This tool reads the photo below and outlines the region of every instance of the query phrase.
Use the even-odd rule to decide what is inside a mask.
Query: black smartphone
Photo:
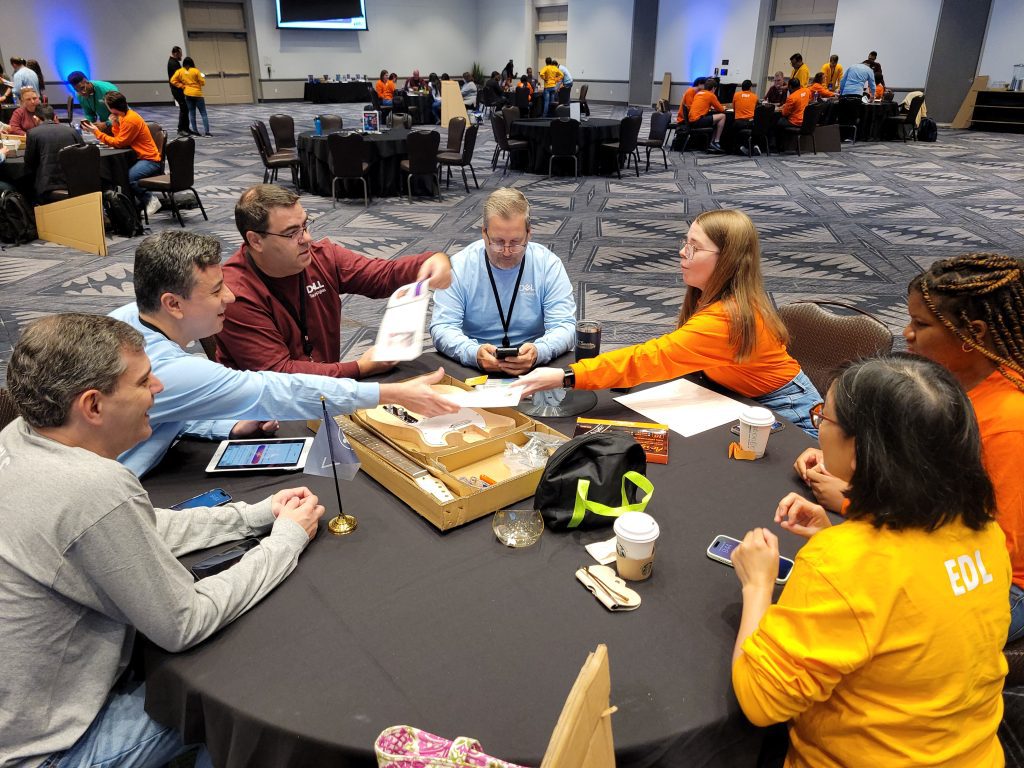
[[[208,491],[171,506],[170,509],[177,510],[181,510],[199,507],[208,507],[219,506],[231,501],[232,497],[221,488],[215,488]]]
[[[198,580],[217,574],[231,567],[236,563],[249,551],[260,544],[260,540],[255,538],[248,538],[228,550],[208,557],[191,567],[194,578]]]
[[[518,356],[519,352],[519,347],[497,347],[495,351],[495,357],[499,360],[503,360],[512,357]]]
[[[706,553],[709,558],[730,566],[734,567],[731,558],[732,552],[740,545],[740,541],[731,537],[723,535],[718,535],[709,546]],[[785,584],[788,580],[795,562],[788,558],[780,556],[776,580],[776,584]]]

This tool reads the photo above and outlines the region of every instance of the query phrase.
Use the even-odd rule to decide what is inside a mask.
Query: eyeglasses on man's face
[[[485,235],[487,235],[487,249],[495,253],[507,253],[511,255],[518,255],[523,253],[527,247],[529,234],[527,234],[527,240],[521,242],[517,241],[504,242],[492,240],[485,230]]]
[[[694,259],[696,253],[700,252],[704,252],[717,254],[720,251],[712,249],[700,248],[688,241],[684,241],[681,245],[679,251],[681,255],[685,260],[690,261]]]
[[[310,226],[313,224],[314,220],[307,216],[301,226],[290,232],[278,233],[267,231],[258,231],[259,234],[265,235],[269,235],[282,238],[289,239],[296,243],[300,241],[305,233],[309,231]]]
[[[824,402],[820,402],[810,407],[810,420],[813,428],[820,429],[821,425],[824,421],[828,421],[834,424],[839,424],[836,420],[825,416],[823,412],[824,408]]]

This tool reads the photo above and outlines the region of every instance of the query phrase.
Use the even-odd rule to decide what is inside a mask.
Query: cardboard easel
[[[447,80],[441,82],[442,89],[441,93],[442,97],[442,126],[447,126],[451,118],[456,117],[462,117],[469,124],[468,114],[462,98],[461,91],[458,85],[455,81]]]
[[[671,103],[670,97],[672,76],[670,72],[665,72],[663,78],[660,91],[659,100],[663,100],[667,103]]]
[[[610,706],[610,675],[606,644],[600,644],[587,658],[570,692],[555,728],[540,768],[615,768],[615,758],[611,724],[611,716],[617,708]]]
[[[102,194],[95,192],[44,205],[36,206],[35,211],[36,228],[40,239],[68,246],[75,249],[105,257],[107,253],[103,219]]]

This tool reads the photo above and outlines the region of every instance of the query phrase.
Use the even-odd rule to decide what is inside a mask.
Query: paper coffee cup
[[[775,420],[771,411],[762,407],[750,407],[742,411],[739,418],[740,433],[739,438],[739,444],[742,449],[753,452],[757,458],[763,457],[771,430]]]
[[[627,512],[616,519],[613,529],[616,536],[616,556],[617,570],[621,578],[637,581],[649,578],[652,573],[656,542],[660,533],[659,526],[652,516],[642,512]]]

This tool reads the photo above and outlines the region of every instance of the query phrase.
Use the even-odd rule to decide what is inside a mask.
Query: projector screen
[[[364,0],[275,0],[277,13],[277,27],[285,29],[322,29],[367,30]]]

